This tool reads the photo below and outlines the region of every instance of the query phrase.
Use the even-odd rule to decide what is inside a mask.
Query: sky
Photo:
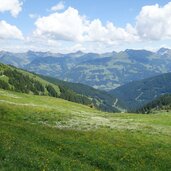
[[[162,47],[166,47],[171,48],[171,2],[167,0],[121,0],[117,1],[111,0],[0,0],[0,50],[15,52],[22,52],[30,50],[37,51],[47,51],[65,53],[74,52],[80,50],[86,52],[96,52],[101,53],[113,51],[118,51],[128,49],[141,49],[156,50]]]

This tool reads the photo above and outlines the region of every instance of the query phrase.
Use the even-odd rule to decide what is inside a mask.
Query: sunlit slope
[[[104,113],[83,105],[70,102],[56,98],[17,93],[15,92],[0,90],[0,162],[0,170],[87,170],[161,170],[168,171],[171,167],[171,114],[162,113],[154,115],[116,114]]]
[[[85,85],[79,84],[75,84],[67,82],[65,82],[52,78],[37,75],[33,73],[28,72],[21,69],[16,68],[12,66],[6,65],[0,63],[0,88],[7,90],[9,90],[19,92],[30,94],[50,96],[54,97],[58,97],[66,100],[89,106],[91,106],[100,110],[110,112],[116,112],[125,110],[120,101],[120,100],[110,95],[106,92],[94,89],[94,88]]]
[[[1,82],[0,87],[4,89],[8,89],[20,92],[30,93],[33,94],[48,95],[47,85],[50,85],[56,92],[56,96],[59,96],[60,94],[60,90],[58,86],[50,83],[47,81],[34,74],[12,66],[2,64],[1,62],[0,64],[0,80]],[[4,88],[2,85],[2,81],[4,86]],[[23,88],[25,87],[26,89]]]

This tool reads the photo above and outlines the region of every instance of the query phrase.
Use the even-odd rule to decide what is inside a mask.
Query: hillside
[[[59,87],[48,82],[33,74],[23,70],[18,69],[12,66],[5,65],[0,63],[0,83],[1,88],[8,89],[6,90],[11,90],[24,93],[28,93],[40,95],[48,95],[56,97],[59,97],[60,95],[60,91]]]
[[[70,82],[81,83],[91,86],[95,88],[108,91],[132,81],[140,80],[149,77],[158,75],[164,73],[171,72],[171,49],[162,48],[156,52],[153,52],[145,50],[136,50],[128,49],[124,51],[118,52],[114,52],[102,54],[90,53],[84,53],[80,51],[75,53],[63,54],[57,54],[46,52],[35,52],[29,51],[25,53],[18,53],[0,52],[0,61],[6,64],[10,64],[39,74],[53,77]]]
[[[45,96],[39,96],[27,94],[23,94],[10,91],[0,90],[0,165],[0,170],[81,170],[79,171],[96,170],[156,170],[165,171],[170,170],[171,166],[170,159],[171,161],[171,114],[162,113],[154,115],[116,114],[104,113],[90,108],[86,106],[66,101],[61,99]]]
[[[161,96],[162,95],[171,93],[171,73],[166,73],[168,74],[164,74],[146,79],[140,80],[141,81],[132,82],[117,88],[109,92],[111,94],[120,99],[122,99],[122,100],[124,104],[130,111],[134,111],[142,107],[146,104]]]
[[[67,89],[69,89],[77,93],[85,96],[90,98],[95,106],[95,107],[104,111],[108,111],[109,112],[114,111],[117,109],[119,111],[125,111],[126,109],[122,103],[121,98],[120,100],[104,91],[102,91],[80,83],[73,83],[60,80],[51,77],[43,76],[39,76],[42,78],[52,83],[66,88]]]
[[[11,90],[24,93],[28,93],[38,95],[47,95],[55,97],[57,97],[70,101],[87,105],[91,107],[94,107],[100,110],[111,112],[114,112],[122,110],[121,105],[117,99],[112,96],[108,95],[106,92],[102,92],[98,90],[96,90],[87,86],[76,84],[73,86],[77,89],[75,89],[70,86],[65,86],[68,85],[72,85],[72,83],[69,83],[65,82],[65,84],[60,84],[63,82],[55,79],[41,76],[31,73],[25,71],[11,66],[0,64],[0,88],[6,89],[7,90]],[[91,90],[90,93],[85,93],[89,91],[87,90]],[[77,91],[77,90],[81,90],[82,91]]]
[[[147,104],[141,108],[137,110],[137,112],[142,113],[160,113],[162,111],[169,112],[171,109],[171,94],[165,94],[167,95],[163,95],[157,98],[151,102]]]

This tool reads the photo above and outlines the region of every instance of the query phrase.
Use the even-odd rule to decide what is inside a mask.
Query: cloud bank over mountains
[[[65,49],[72,50],[74,46],[84,50],[92,50],[96,48],[101,48],[108,49],[107,47],[113,47],[118,45],[138,43],[152,41],[171,40],[171,2],[163,6],[159,6],[158,4],[148,6],[144,6],[136,17],[134,24],[127,23],[124,28],[116,26],[113,22],[108,21],[107,23],[103,23],[99,18],[91,20],[86,16],[80,14],[78,10],[72,7],[65,8],[65,4],[63,0],[51,8],[51,11],[48,15],[35,18],[34,25],[35,25],[35,29],[31,35],[23,35],[22,31],[16,26],[10,24],[3,20],[0,21],[0,38],[1,42],[6,39],[18,39],[23,42],[23,46],[26,49],[32,47],[39,49],[36,45],[38,43],[43,45],[39,47],[45,48],[46,45],[53,49]],[[13,17],[17,17],[22,10],[24,2],[17,0],[0,0],[0,13],[9,12]]]
[[[134,28],[133,29],[131,25],[128,25],[125,29],[116,27],[113,23],[109,22],[105,25],[103,25],[99,18],[91,21],[86,18],[85,16],[80,16],[79,11],[71,7],[70,6],[67,10],[61,13],[57,12],[53,13],[48,16],[39,18],[35,23],[36,27],[36,31],[34,33],[39,36],[45,36],[49,39],[58,40],[72,41],[79,42],[99,42],[110,43],[114,43],[118,41],[134,41],[136,40],[136,36]]]

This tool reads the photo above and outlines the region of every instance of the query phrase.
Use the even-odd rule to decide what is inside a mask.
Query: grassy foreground
[[[152,115],[120,114],[114,114],[104,113],[88,107],[59,99],[48,97],[28,95],[8,91],[0,90],[0,170],[58,170],[62,171],[75,170],[73,171],[82,170],[90,171],[93,170],[142,170],[147,171],[156,170],[162,170],[164,171],[171,170],[171,113],[165,113]]]

